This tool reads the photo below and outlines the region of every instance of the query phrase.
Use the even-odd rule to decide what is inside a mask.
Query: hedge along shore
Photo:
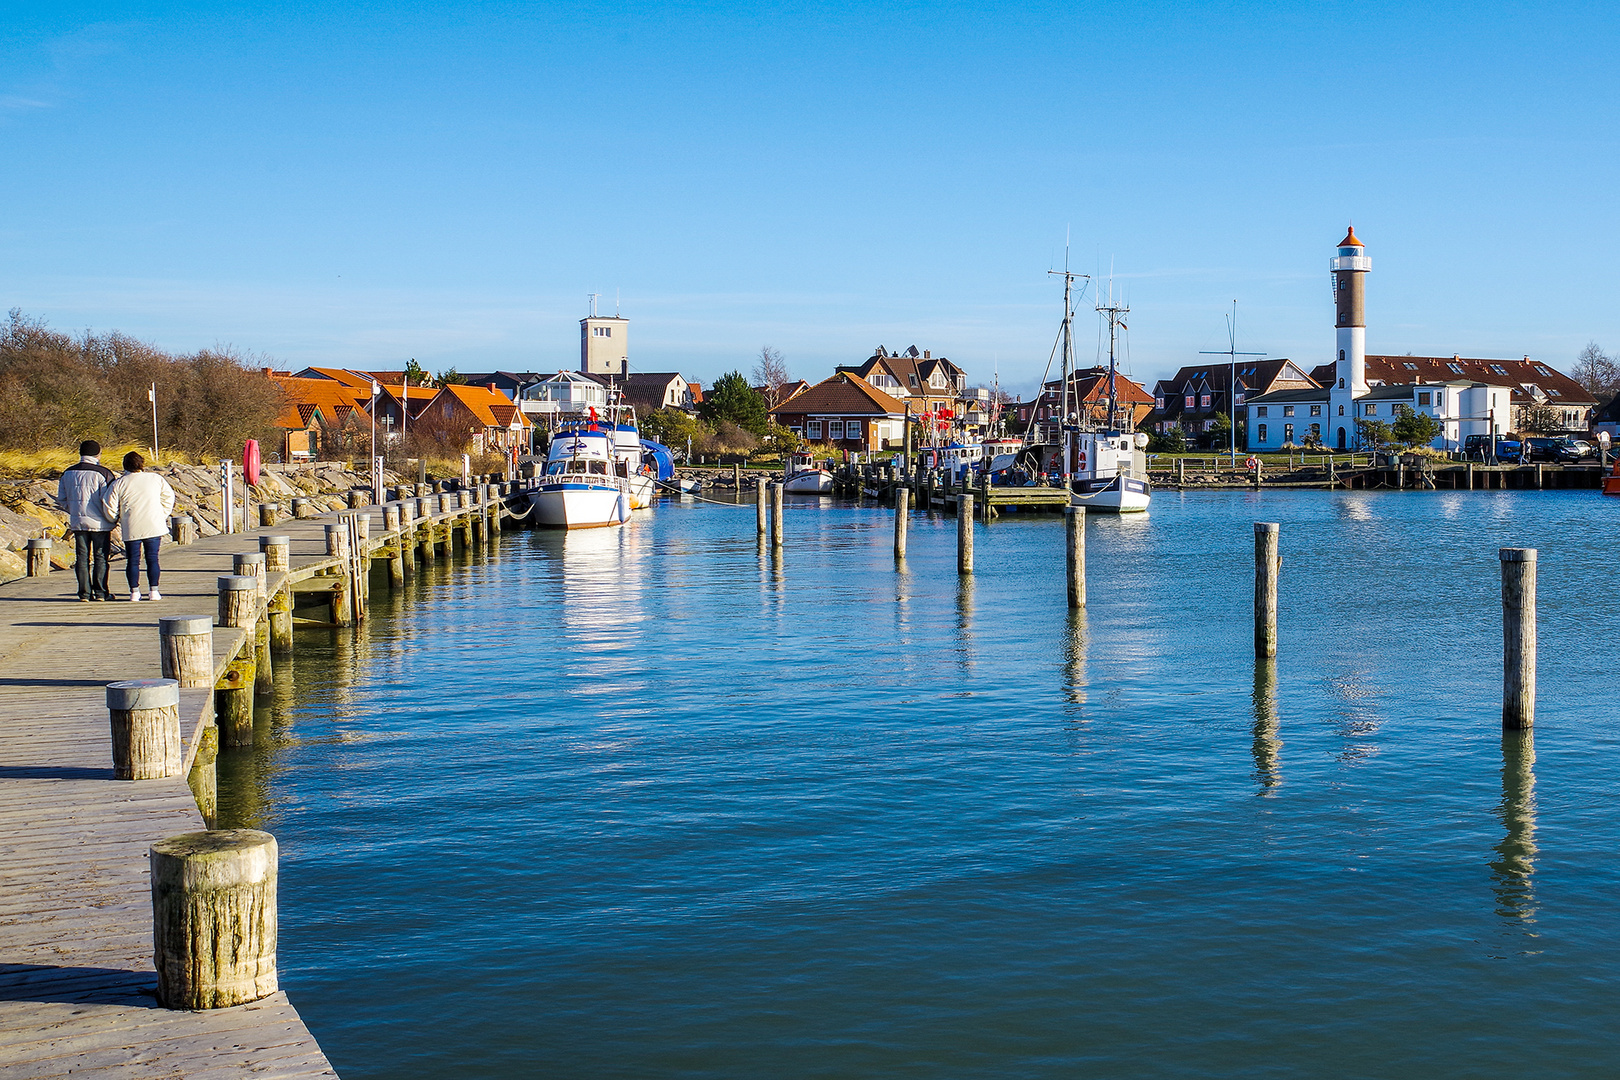
[[[0,482],[0,584],[26,576],[26,541],[43,537],[53,539],[51,562],[53,570],[68,570],[73,566],[73,544],[67,533],[67,515],[56,506],[57,475],[26,480]],[[358,487],[369,487],[370,475],[353,472],[345,462],[321,462],[308,464],[263,466],[259,485],[247,488],[246,530],[259,529],[256,503],[277,503],[284,518],[289,516],[292,497],[312,498],[317,514],[345,508],[347,492]],[[221,482],[218,466],[175,464],[151,469],[167,479],[177,495],[174,514],[194,517],[202,538],[223,533],[220,498]],[[384,481],[391,486],[404,479],[385,470]],[[103,464],[119,473],[118,462],[104,459]],[[121,544],[114,543],[114,559],[121,558]]]

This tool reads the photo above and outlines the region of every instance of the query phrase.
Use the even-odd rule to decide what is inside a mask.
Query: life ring
[[[1245,466],[1248,471],[1256,471],[1259,467],[1260,463],[1258,458],[1251,455],[1245,460]]]

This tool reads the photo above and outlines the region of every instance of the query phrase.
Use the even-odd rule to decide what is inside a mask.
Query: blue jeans
[[[161,543],[161,535],[125,543],[126,574],[130,589],[133,593],[139,586],[143,551],[146,559],[149,585],[154,590],[158,588],[161,571],[159,560],[159,551]]]
[[[75,547],[75,567],[79,597],[99,600],[109,595],[108,582],[111,532],[76,530],[73,532]]]

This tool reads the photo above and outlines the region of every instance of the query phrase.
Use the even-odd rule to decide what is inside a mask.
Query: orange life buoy
[[[1259,459],[1253,456],[1250,456],[1246,459],[1245,466],[1249,471],[1254,471],[1258,469],[1259,465]]]

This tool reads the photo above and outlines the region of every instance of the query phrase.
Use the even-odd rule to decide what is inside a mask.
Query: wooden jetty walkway
[[[148,850],[156,841],[212,825],[216,692],[207,686],[182,690],[179,707],[186,768],[166,779],[114,780],[105,684],[160,675],[159,617],[213,615],[220,609],[219,577],[233,574],[236,554],[255,552],[261,534],[288,537],[286,569],[267,572],[247,627],[217,627],[212,635],[214,685],[239,695],[242,664],[254,655],[268,626],[281,654],[293,645],[292,624],[341,625],[360,616],[376,564],[384,587],[403,582],[406,567],[490,541],[500,529],[510,485],[480,485],[473,492],[425,495],[402,514],[400,502],[357,509],[372,525],[357,558],[328,533],[340,515],[278,521],[274,526],[163,547],[162,601],[80,603],[73,573],[60,571],[0,586],[0,1075],[7,1078],[86,1077],[224,1077],[305,1078],[337,1075],[283,991],[234,1007],[193,1012],[160,1007],[157,1002]],[[321,618],[297,618],[295,602]],[[390,530],[396,515],[411,519]]]

